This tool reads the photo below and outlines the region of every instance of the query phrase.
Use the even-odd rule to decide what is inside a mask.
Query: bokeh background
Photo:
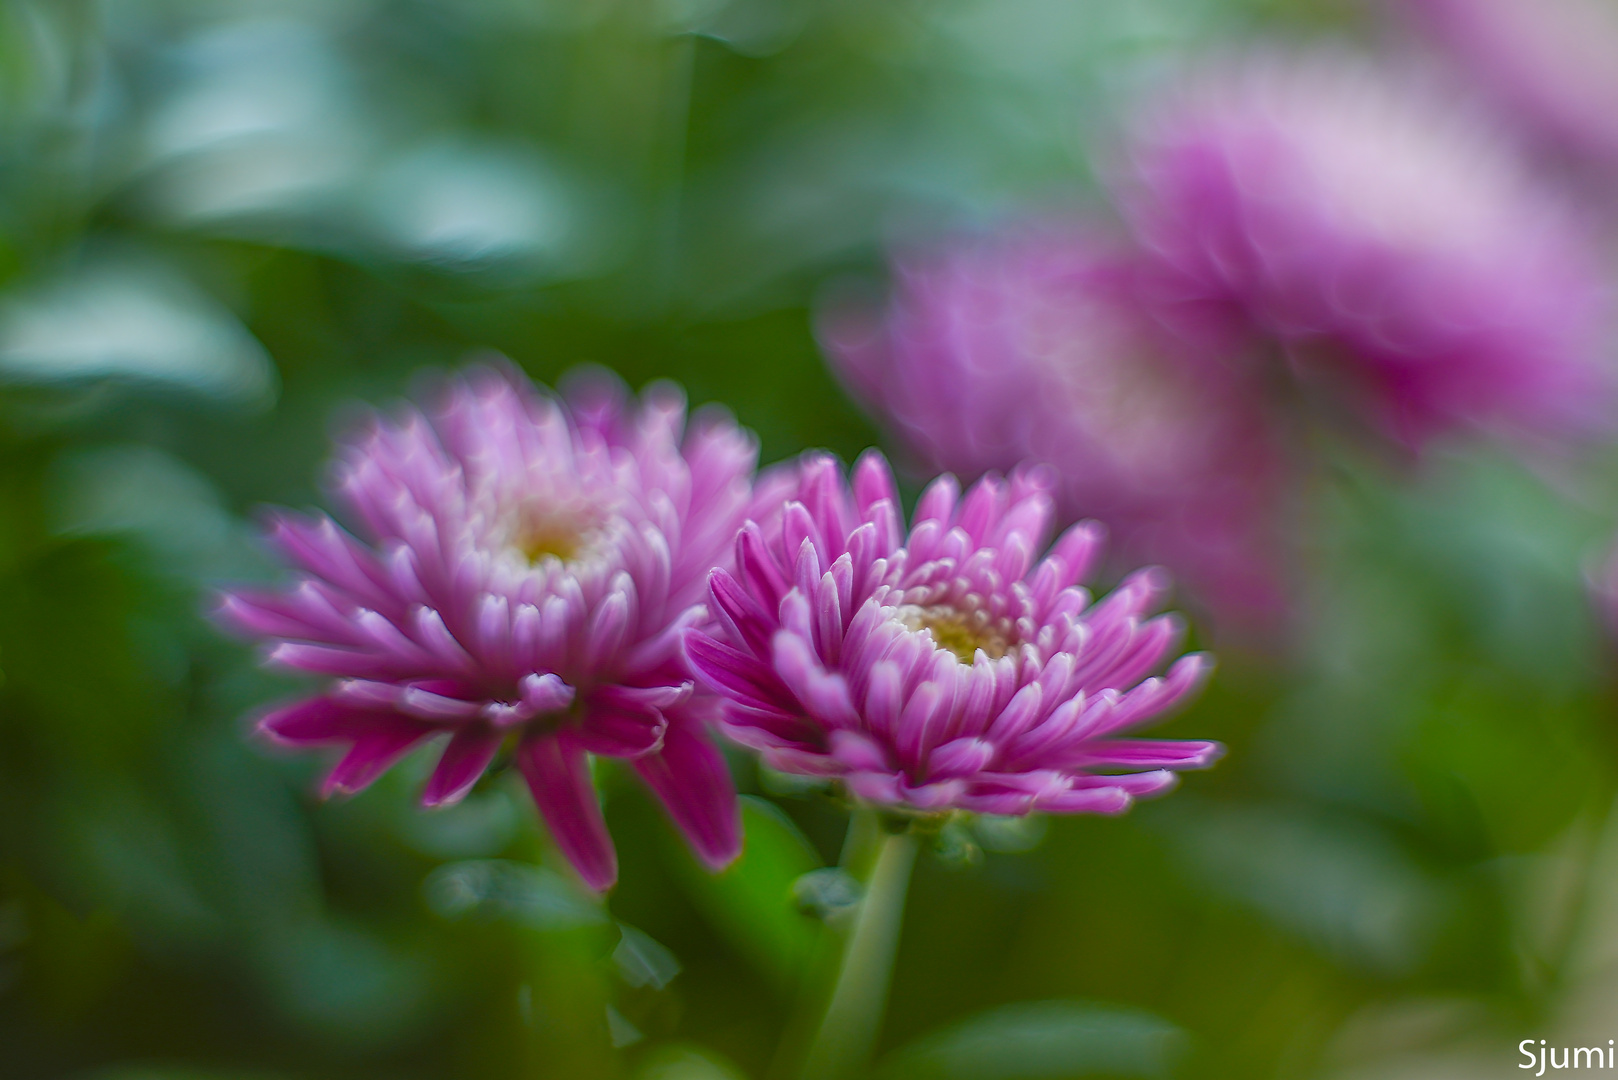
[[[407,396],[420,372],[498,351],[544,382],[583,362],[683,384],[694,404],[720,400],[760,436],[766,462],[824,446],[849,459],[886,436],[829,372],[814,327],[830,296],[881,289],[894,247],[1047,212],[1108,214],[1106,164],[1135,102],[1195,58],[1246,48],[1339,47],[1448,66],[1456,94],[1530,124],[1473,75],[1478,63],[1399,5],[1308,0],[4,0],[0,34],[0,1076],[140,1080],[319,1078],[773,1078],[825,928],[794,901],[794,882],[837,859],[845,816],[835,804],[734,758],[749,838],[744,860],[719,878],[701,872],[638,786],[611,766],[600,771],[623,880],[603,904],[576,887],[512,776],[494,777],[452,811],[419,811],[420,760],[347,802],[317,799],[318,761],[279,755],[248,736],[250,712],[297,689],[207,621],[212,587],[277,574],[254,538],[255,507],[318,504],[329,439],[359,404]],[[1277,518],[1287,554],[1285,630],[1242,634],[1181,597],[1222,666],[1207,692],[1163,731],[1228,743],[1221,765],[1124,818],[987,822],[919,861],[876,1069],[880,1077],[1455,1078],[1515,1075],[1519,1039],[1602,1046],[1618,1033],[1618,698],[1597,578],[1618,517],[1618,456],[1598,441],[1549,455],[1469,432],[1407,454],[1331,434],[1312,436]],[[1618,182],[1600,161],[1524,135],[1534,159],[1600,218]]]

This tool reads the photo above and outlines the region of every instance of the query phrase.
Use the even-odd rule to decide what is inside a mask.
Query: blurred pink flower
[[[1261,339],[1280,342],[1298,374],[1406,446],[1417,447],[1437,432],[1466,422],[1557,436],[1605,423],[1610,387],[1605,355],[1607,281],[1580,224],[1556,192],[1534,177],[1514,147],[1427,81],[1342,54],[1318,52],[1289,56],[1257,54],[1190,80],[1143,119],[1120,183],[1125,209],[1143,247],[1160,268],[1159,299],[1224,310]]]
[[[1163,585],[1157,572],[1138,573],[1098,605],[1077,585],[1095,556],[1100,532],[1087,523],[1070,528],[1036,567],[1053,515],[1044,472],[985,477],[962,497],[952,476],[940,477],[922,494],[907,538],[891,474],[879,453],[868,452],[855,467],[851,488],[835,460],[810,454],[797,465],[797,492],[773,517],[745,525],[737,541],[736,570],[715,569],[709,582],[718,624],[686,633],[686,653],[698,674],[728,700],[721,729],[780,771],[840,778],[854,796],[871,803],[923,811],[958,809],[997,814],[1124,811],[1135,798],[1169,790],[1177,770],[1206,767],[1222,752],[1215,742],[1122,739],[1118,733],[1158,718],[1194,690],[1210,663],[1201,653],[1183,656],[1161,677],[1148,677],[1175,649],[1180,627],[1172,617],[1146,618]]]
[[[1138,299],[1138,270],[1132,261],[1071,222],[1048,221],[897,260],[886,310],[856,303],[833,304],[820,319],[820,334],[830,360],[854,393],[880,415],[928,473],[946,470],[970,477],[992,470],[1007,472],[1026,461],[1048,462],[1059,472],[1058,505],[1065,520],[1093,517],[1107,524],[1125,556],[1165,564],[1217,613],[1250,626],[1266,623],[1280,608],[1278,521],[1285,469],[1275,433],[1267,429],[1260,398],[1220,353],[1232,344],[1191,325],[1170,329],[1149,316]]]
[[[717,703],[692,685],[682,661],[679,635],[700,619],[708,570],[725,561],[748,506],[757,445],[725,415],[705,415],[684,431],[684,399],[671,384],[657,385],[635,403],[607,376],[581,380],[564,401],[538,394],[516,370],[481,368],[453,380],[430,415],[409,408],[372,420],[338,455],[334,486],[366,538],[357,540],[326,516],[276,515],[269,537],[303,577],[287,592],[234,591],[222,599],[221,616],[238,629],[273,640],[273,663],[337,678],[327,692],[264,717],[260,728],[282,743],[349,745],[324,785],[327,792],[361,790],[412,747],[437,735],[450,736],[423,794],[426,805],[452,804],[469,790],[503,747],[509,746],[556,841],[587,883],[601,890],[616,880],[616,859],[590,776],[587,753],[630,759],[706,863],[718,868],[736,857],[740,843],[738,809],[726,764],[703,730]]]
[[[1573,154],[1612,170],[1618,167],[1618,9],[1606,0],[1399,0],[1399,6],[1410,12],[1439,44],[1537,134]]]

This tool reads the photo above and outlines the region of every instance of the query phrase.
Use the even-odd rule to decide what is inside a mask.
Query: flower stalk
[[[852,837],[874,847],[863,896],[846,939],[838,972],[816,1034],[805,1056],[801,1076],[802,1080],[841,1080],[858,1074],[869,1061],[881,1028],[902,923],[904,906],[917,848],[914,830],[888,831],[872,809],[860,809],[853,825]]]

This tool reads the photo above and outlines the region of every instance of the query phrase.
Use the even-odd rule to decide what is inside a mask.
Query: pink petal
[[[841,674],[827,672],[802,637],[787,631],[780,631],[773,637],[775,671],[808,713],[824,725],[831,727],[851,727],[858,723],[858,715],[852,704],[846,681]]]
[[[989,542],[989,531],[1001,516],[1006,499],[1004,484],[995,475],[991,474],[984,477],[971,487],[961,505],[956,524],[970,539],[974,547]]]
[[[1118,775],[1084,775],[1072,777],[1071,790],[1115,788],[1124,792],[1134,798],[1143,798],[1167,792],[1179,784],[1179,777],[1175,772],[1164,770]]]
[[[989,729],[988,736],[997,743],[1003,743],[1017,736],[1033,725],[1038,718],[1043,701],[1043,692],[1038,683],[1030,683],[1017,692]]]
[[[1053,545],[1046,561],[1051,564],[1058,577],[1058,589],[1068,587],[1077,583],[1087,576],[1095,561],[1105,540],[1105,527],[1094,521],[1082,521],[1069,528]]]
[[[886,753],[878,743],[867,737],[851,731],[832,731],[829,740],[830,753],[846,770],[885,772],[891,771],[893,767]]]
[[[663,710],[667,710],[688,701],[692,698],[695,687],[693,682],[687,680],[666,685],[644,686],[610,685],[598,688],[591,694],[594,700],[621,703],[637,707],[647,707]]]
[[[845,782],[851,793],[861,800],[881,804],[898,804],[904,801],[899,777],[890,773],[864,772],[853,772],[846,775]]]
[[[368,786],[415,745],[432,734],[432,729],[400,718],[396,723],[358,736],[351,748],[327,777],[321,789],[325,797],[335,793],[354,794]]]
[[[1024,792],[996,790],[979,791],[975,789],[957,799],[955,805],[960,808],[978,813],[1006,816],[1022,816],[1033,810],[1033,796]]]
[[[855,504],[862,520],[873,505],[882,500],[898,503],[897,487],[890,467],[884,456],[877,450],[867,450],[860,457],[852,471],[851,486]]]
[[[419,668],[408,660],[391,654],[292,642],[284,642],[271,649],[267,657],[271,663],[284,667],[321,674],[386,680],[420,674]]]
[[[414,612],[412,622],[416,637],[435,660],[447,670],[460,674],[469,674],[476,671],[478,665],[449,631],[440,612],[430,607],[417,607]]]
[[[955,699],[953,688],[944,686],[938,681],[925,681],[911,693],[902,710],[898,727],[894,733],[892,740],[906,769],[916,768],[921,764],[928,749],[936,742],[939,731],[947,720]]]
[[[1149,620],[1140,626],[1125,653],[1114,661],[1105,678],[1105,685],[1122,688],[1133,685],[1158,666],[1163,656],[1175,648],[1183,634],[1183,626],[1177,617],[1170,615]]]
[[[617,859],[591,779],[584,750],[563,736],[543,736],[527,739],[518,750],[517,759],[539,811],[559,848],[590,888],[601,891],[611,887],[617,878]]]
[[[466,727],[456,733],[444,751],[423,792],[422,801],[425,806],[442,806],[454,804],[462,799],[482,775],[500,747],[505,733],[489,727],[478,725]]]
[[[1086,768],[1095,766],[1144,769],[1198,769],[1208,767],[1223,753],[1223,747],[1214,741],[1178,741],[1139,739],[1114,739],[1091,743],[1083,748],[1082,763]]]
[[[512,629],[509,599],[503,595],[485,594],[478,605],[476,626],[479,657],[483,664],[494,671],[504,674],[510,670],[512,659]]]
[[[613,591],[597,606],[588,623],[585,640],[585,663],[593,668],[601,668],[616,656],[627,635],[631,613],[631,598],[625,589],[620,588]]]
[[[685,652],[692,669],[720,693],[733,698],[744,704],[767,711],[786,712],[796,711],[789,695],[773,673],[756,660],[726,645],[699,631],[690,631],[684,637]]]
[[[264,592],[245,590],[221,595],[215,616],[235,629],[256,636],[317,641],[333,644],[350,644],[355,640],[355,630],[347,617],[333,607],[321,592],[309,582],[305,582],[287,596]]]
[[[872,665],[866,697],[864,719],[871,730],[883,737],[890,737],[896,727],[902,707],[903,686],[901,673],[897,664],[890,660],[882,660]]]
[[[814,740],[815,732],[811,726],[787,718],[750,713],[741,707],[730,705],[716,725],[727,740],[743,747],[761,752],[781,748],[787,748],[814,753],[823,753]]]
[[[469,719],[478,715],[483,707],[483,703],[434,693],[418,686],[408,686],[401,690],[398,701],[398,707],[407,714],[429,722],[449,722]]]
[[[913,786],[905,783],[901,783],[905,803],[909,806],[924,810],[932,810],[955,806],[965,789],[967,782],[957,779],[938,782],[931,782]]]
[[[698,724],[685,721],[671,724],[665,736],[661,751],[634,759],[633,765],[663,803],[674,821],[705,865],[718,871],[739,856],[742,845],[740,815],[734,786],[724,757],[701,732]]]
[[[733,577],[722,569],[715,569],[709,577],[709,585],[716,612],[736,636],[736,640],[756,654],[767,654],[770,634],[770,621],[762,607],[741,586]]]
[[[269,540],[292,562],[316,576],[345,590],[365,606],[385,610],[398,607],[398,600],[386,586],[386,579],[376,566],[372,553],[343,531],[329,518],[323,515],[309,519],[279,512],[270,521]]]
[[[1076,743],[1083,745],[1081,740],[1083,729],[1096,715],[1107,712],[1114,698],[1106,691],[1091,700],[1081,692],[1059,705],[1041,722],[1011,741],[1005,748],[1006,761],[1013,766],[1039,767],[1047,758],[1056,755],[1067,761],[1068,747]]]
[[[991,742],[973,737],[963,737],[944,744],[932,750],[928,758],[926,775],[931,779],[943,779],[970,776],[987,768],[994,758],[997,749]]]
[[[390,714],[346,704],[327,697],[316,697],[269,713],[258,722],[258,729],[277,741],[293,745],[329,744],[349,741],[390,721]]]
[[[518,683],[523,705],[537,715],[560,711],[571,705],[575,696],[575,689],[553,673],[531,673],[523,677]]]
[[[1118,814],[1129,809],[1133,801],[1129,793],[1118,785],[1094,789],[1070,789],[1066,791],[1041,794],[1034,799],[1035,808],[1052,812]]]
[[[1116,706],[1101,718],[1101,722],[1089,728],[1086,734],[1093,737],[1128,728],[1158,717],[1196,689],[1213,668],[1212,659],[1205,654],[1195,653],[1181,657],[1161,679],[1156,678],[1145,680],[1120,698]]]
[[[935,479],[923,492],[918,500],[913,517],[913,524],[917,526],[932,520],[946,526],[953,515],[959,495],[959,484],[953,475],[945,474]]]
[[[816,526],[816,533],[811,533],[815,546],[827,561],[842,552],[841,542],[857,523],[851,514],[838,460],[825,452],[811,452],[801,457],[800,474],[802,479],[799,498]]]
[[[779,772],[815,777],[830,777],[840,775],[846,771],[845,766],[837,759],[815,751],[788,748],[773,747],[761,749],[760,754],[763,763]]]
[[[739,582],[767,609],[772,609],[777,605],[788,587],[785,576],[772,555],[759,527],[748,521],[736,537],[736,575]],[[792,552],[792,558],[796,558],[796,552]]]
[[[586,751],[597,755],[632,759],[655,751],[663,744],[667,727],[663,713],[655,707],[622,698],[599,694],[587,700],[584,706],[582,722],[572,730],[570,738]]]

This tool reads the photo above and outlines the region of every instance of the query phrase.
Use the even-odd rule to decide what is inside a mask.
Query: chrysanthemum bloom
[[[1208,766],[1221,751],[1216,743],[1122,738],[1119,733],[1158,717],[1193,690],[1209,663],[1202,654],[1182,656],[1160,677],[1148,677],[1174,649],[1180,628],[1172,617],[1146,618],[1162,585],[1157,572],[1138,573],[1096,606],[1078,582],[1096,553],[1099,531],[1087,523],[1069,529],[1036,566],[1053,514],[1044,476],[985,477],[964,495],[949,475],[934,482],[921,497],[908,537],[903,530],[897,496],[885,460],[871,451],[855,467],[851,489],[834,460],[820,454],[802,460],[796,497],[763,524],[749,522],[738,536],[736,570],[715,569],[709,584],[718,627],[687,632],[686,653],[701,678],[728,698],[721,729],[779,771],[840,778],[854,796],[870,803],[927,812],[955,809],[996,814],[1123,811],[1135,798],[1167,790],[1176,770]]]
[[[1250,628],[1267,625],[1280,608],[1279,506],[1283,492],[1283,457],[1256,394],[1220,353],[1232,343],[1193,325],[1167,329],[1142,306],[1134,260],[1074,222],[1051,220],[898,258],[885,310],[855,301],[831,304],[820,321],[821,339],[834,366],[856,395],[888,423],[911,457],[930,474],[946,470],[968,478],[1038,460],[1056,468],[1058,511],[1068,522],[1089,516],[1105,523],[1125,557],[1169,566],[1215,614]]]
[[[724,414],[701,415],[684,434],[684,401],[676,388],[659,384],[634,403],[606,376],[582,380],[562,401],[536,392],[515,370],[476,369],[449,383],[437,408],[426,415],[410,408],[373,420],[337,457],[334,487],[365,539],[357,539],[326,516],[277,515],[269,536],[302,575],[295,587],[278,593],[237,591],[223,597],[221,615],[235,627],[274,641],[269,659],[284,667],[336,677],[325,693],[264,717],[261,730],[283,743],[350,746],[324,783],[326,792],[361,790],[412,747],[437,735],[449,738],[422,796],[426,805],[452,804],[469,790],[503,747],[510,748],[558,845],[592,888],[607,888],[616,878],[616,859],[591,779],[587,754],[629,759],[707,864],[721,867],[740,850],[739,817],[727,765],[704,731],[717,702],[694,687],[682,662],[679,636],[701,617],[708,570],[725,561],[748,509],[757,445]]]
[[[1618,68],[1618,10],[1607,0],[1399,0],[1435,40],[1502,103],[1547,142],[1609,170],[1618,169]]]
[[[1137,234],[1163,274],[1162,294],[1181,304],[1223,307],[1262,339],[1280,342],[1298,373],[1408,447],[1461,423],[1556,435],[1603,422],[1609,382],[1605,352],[1607,283],[1584,232],[1558,194],[1535,178],[1514,146],[1424,80],[1331,52],[1255,57],[1195,79],[1146,117],[1136,135],[1122,184],[1125,205]]]

